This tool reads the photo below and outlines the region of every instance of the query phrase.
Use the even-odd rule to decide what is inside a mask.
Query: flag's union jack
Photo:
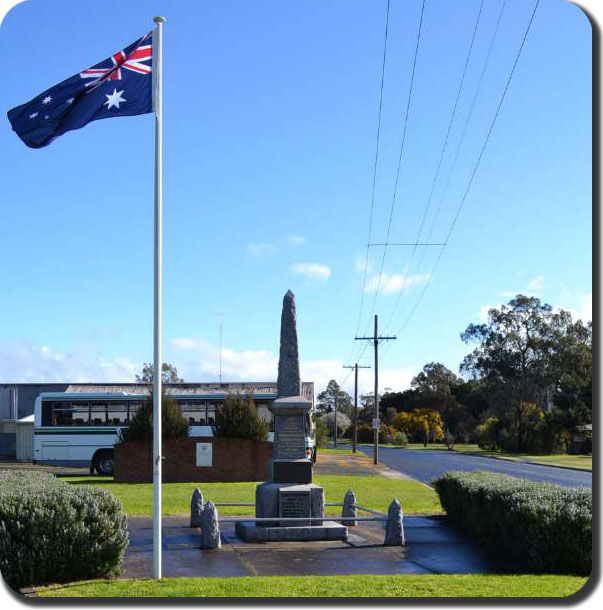
[[[152,33],[150,32],[137,41],[103,61],[79,73],[47,90],[27,103],[10,110],[8,116],[14,130],[29,147],[38,148],[46,146],[56,137],[68,131],[80,128],[90,122],[98,119],[147,113],[152,111]]]
[[[92,81],[86,83],[86,87],[95,87],[107,80],[113,81],[122,79],[122,69],[130,70],[142,74],[150,74],[151,70],[151,66],[141,62],[151,61],[152,57],[152,44],[143,45],[141,44],[128,54],[123,50],[118,52],[111,56],[110,61],[114,64],[109,67],[95,67],[87,69],[80,73],[80,77],[85,79],[92,78]],[[149,34],[141,41],[143,42],[151,35]]]

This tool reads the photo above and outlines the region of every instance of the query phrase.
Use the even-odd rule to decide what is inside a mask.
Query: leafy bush
[[[395,445],[400,446],[406,446],[408,443],[408,439],[406,435],[403,431],[397,431],[395,435],[394,441],[393,441]]]
[[[162,426],[162,439],[171,438],[184,437],[188,436],[189,430],[189,424],[182,414],[179,407],[172,397],[166,394],[162,394],[161,404]],[[131,420],[130,426],[121,429],[121,441],[138,440],[152,440],[153,436],[153,395],[151,394],[143,403],[140,408]]]
[[[76,486],[61,481],[47,473],[19,471],[0,471],[0,571],[9,585],[15,589],[28,586],[111,576],[118,574],[125,549],[128,544],[128,535],[121,503],[108,492],[97,488]]]
[[[251,394],[245,396],[229,394],[226,398],[222,408],[216,410],[216,422],[213,429],[215,436],[219,437],[238,438],[247,438],[255,440],[266,440],[269,432],[269,425],[259,417],[255,403]]]
[[[379,429],[379,443],[386,444],[394,444],[396,441],[398,431],[394,428],[385,424],[382,424]],[[365,424],[357,427],[357,439],[359,443],[374,443],[374,429],[370,426]]]
[[[327,442],[328,438],[328,431],[326,426],[323,422],[321,418],[316,419],[316,447],[324,447]]]
[[[464,529],[484,543],[513,560],[515,567],[528,571],[573,574],[590,574],[592,561],[592,490],[588,488],[572,488],[546,483],[538,483],[505,475],[482,472],[449,472],[434,481],[435,488],[448,515]]]

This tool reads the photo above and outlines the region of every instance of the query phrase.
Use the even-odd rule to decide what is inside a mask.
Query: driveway
[[[430,485],[432,479],[443,475],[446,471],[453,470],[473,471],[482,470],[512,475],[540,482],[550,482],[565,486],[585,486],[592,487],[592,473],[588,471],[582,471],[549,466],[514,462],[447,451],[429,450],[415,450],[379,447],[379,461],[389,467]],[[374,448],[362,446],[358,449],[372,457]]]

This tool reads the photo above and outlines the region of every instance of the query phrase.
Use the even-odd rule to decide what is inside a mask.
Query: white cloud
[[[298,263],[291,266],[292,271],[297,274],[302,275],[310,279],[328,280],[332,272],[328,266],[314,263]]]
[[[577,300],[579,304],[577,308],[562,307],[562,309],[566,309],[571,313],[574,320],[581,320],[586,323],[588,321],[592,321],[592,290],[591,292],[578,298]]]
[[[427,281],[429,276],[425,274],[406,275],[405,273],[401,273],[389,274],[384,271],[379,282],[379,275],[374,275],[368,278],[365,287],[365,293],[369,293],[379,291],[379,294],[387,295],[395,293],[401,290],[410,288],[411,286],[423,284]]]
[[[539,276],[535,277],[530,281],[528,285],[528,289],[531,291],[538,291],[542,289],[544,281],[544,276]]]
[[[355,262],[355,268],[357,272],[364,273],[366,267],[366,273],[370,273],[372,269],[370,263],[365,256],[357,256]]]
[[[288,234],[287,239],[288,243],[295,246],[302,246],[306,245],[308,241],[306,237],[294,234]]]
[[[262,243],[258,244],[251,243],[247,245],[246,250],[247,254],[251,256],[263,256],[272,254],[278,249],[274,245],[266,243]]]
[[[186,338],[178,338],[171,341],[170,346],[175,350],[170,360],[177,366],[179,373],[186,381],[216,381],[219,376],[219,347],[204,339]],[[244,350],[240,351],[224,348],[222,355],[222,378],[226,381],[275,381],[278,373],[278,354],[265,350]],[[343,362],[336,359],[319,359],[317,360],[301,360],[300,365],[301,380],[314,382],[316,396],[325,389],[331,379],[337,380],[348,393],[353,396],[354,386],[354,377],[349,370],[343,369]],[[409,388],[411,379],[421,370],[420,366],[395,368],[380,368],[379,373],[381,393],[386,386],[396,391],[401,391]],[[371,368],[362,372],[359,385],[363,393],[373,390],[373,373]]]
[[[22,339],[5,339],[0,342],[0,381],[5,383],[18,382],[85,382],[89,381],[114,382],[133,381],[136,372],[140,371],[140,364],[135,363],[126,357],[119,357],[112,360],[95,353],[93,349],[86,349],[71,351],[60,351],[46,345],[39,346]]]

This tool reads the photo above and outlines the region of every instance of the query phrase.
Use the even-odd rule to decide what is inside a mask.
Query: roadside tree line
[[[414,442],[442,441],[447,444],[477,442],[481,447],[516,452],[545,453],[561,453],[568,450],[572,435],[592,420],[592,322],[573,321],[571,312],[553,308],[539,299],[519,294],[505,305],[489,309],[487,323],[469,325],[461,334],[462,340],[473,348],[460,363],[459,376],[439,362],[430,362],[411,380],[411,388],[400,393],[386,389],[379,402],[380,417],[383,423],[380,436],[393,438],[398,431]],[[349,396],[333,380],[318,397],[317,408],[319,416],[332,412],[337,399],[338,412],[353,417],[353,405]],[[360,397],[358,429],[368,425],[373,416],[374,396],[367,394]]]

